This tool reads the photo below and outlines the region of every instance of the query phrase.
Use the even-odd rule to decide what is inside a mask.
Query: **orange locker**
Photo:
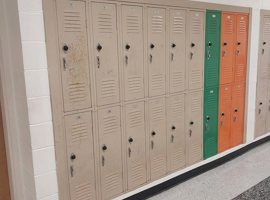
[[[234,51],[235,47],[235,33],[236,25],[235,20],[236,22],[236,16],[232,13],[222,12],[221,33],[221,49],[220,54],[221,52],[220,59],[220,85],[225,84],[232,83],[234,79],[233,72],[233,68],[235,60],[235,55]]]
[[[246,72],[247,56],[247,52],[248,32],[248,20],[249,22],[248,16],[249,18],[248,14],[244,14],[238,13],[236,19],[236,44],[236,53],[234,69],[234,81],[237,82],[241,81],[245,81],[246,77]]]
[[[219,113],[218,136],[218,151],[219,153],[224,151],[230,148],[230,141],[231,133],[230,135],[231,129],[230,131],[231,125],[230,121],[231,117],[231,113],[232,93],[232,86],[229,84],[225,85],[220,86],[219,93]]]
[[[245,82],[239,82],[232,85],[232,97],[231,116],[231,147],[233,147],[243,143],[243,138],[244,122],[244,118],[245,98]]]

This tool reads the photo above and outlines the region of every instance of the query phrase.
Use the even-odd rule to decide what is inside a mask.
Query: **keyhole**
[[[63,51],[67,52],[69,48],[67,44],[66,43],[63,47]]]

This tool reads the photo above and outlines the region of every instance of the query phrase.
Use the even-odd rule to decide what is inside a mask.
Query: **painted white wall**
[[[35,187],[36,200],[58,200],[58,195],[55,156],[52,121],[48,75],[44,26],[42,7],[42,0],[18,0],[18,7],[20,20],[21,36],[23,51],[23,57],[25,81],[27,96],[29,119],[29,124],[31,137],[34,173]],[[249,85],[248,117],[247,118],[248,125],[247,134],[247,143],[253,142],[254,136],[255,101],[256,92],[258,48],[260,16],[260,8],[266,9],[270,9],[270,0],[194,0],[197,1],[248,7],[253,7],[253,12],[252,21],[250,62]],[[140,190],[145,189],[173,177],[202,164],[209,162],[226,154],[221,154],[202,162],[189,168],[175,173],[130,193],[126,196],[133,194]],[[231,152],[246,145],[242,145],[227,152]]]

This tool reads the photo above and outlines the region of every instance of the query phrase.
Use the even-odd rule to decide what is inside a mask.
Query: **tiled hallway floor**
[[[228,162],[216,168],[191,179],[176,186],[168,190],[148,199],[150,200],[230,200],[257,184],[263,180],[270,176],[270,142],[267,142]]]

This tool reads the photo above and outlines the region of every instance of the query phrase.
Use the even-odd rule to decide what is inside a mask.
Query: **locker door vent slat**
[[[91,185],[90,183],[86,183],[81,185],[76,186],[75,190],[76,194],[76,200],[90,200],[94,199],[92,194],[91,191]]]
[[[156,106],[152,108],[152,117],[153,121],[159,121],[164,120],[164,110],[163,106]]]
[[[113,97],[117,97],[117,91],[118,91],[116,87],[118,87],[117,80],[113,79],[104,79],[103,81],[102,79],[101,86],[101,97],[104,98]]]
[[[104,119],[104,135],[114,133],[118,131],[118,125],[119,127],[118,121],[118,117],[113,115],[111,116],[105,116]]]
[[[245,20],[240,20],[239,24],[240,24],[239,28],[239,32],[242,33],[246,34],[248,25],[247,26],[247,21]]]
[[[183,71],[178,71],[180,72],[175,72],[173,75],[172,80],[173,78],[172,82],[174,87],[176,88],[180,87],[181,89],[185,82],[185,75]]]
[[[165,87],[164,82],[165,84],[165,74],[153,74],[152,77],[152,90],[160,90],[164,88]]]
[[[138,16],[133,16],[129,15],[131,16],[126,16],[126,21],[127,33],[130,34],[136,34],[140,33],[142,28],[141,25],[142,23],[140,21],[140,17]]]
[[[172,31],[175,33],[179,33],[181,34],[185,32],[185,19],[183,17],[179,17],[175,16],[173,20],[173,24]]]
[[[144,122],[143,113],[140,111],[132,111],[134,112],[129,112],[129,128],[133,128],[135,127],[142,126]]]
[[[141,92],[143,85],[143,77],[141,77],[129,76],[128,79],[128,86],[129,90],[128,91],[130,94],[139,93]]]
[[[69,11],[64,11],[64,19],[63,23],[64,27],[64,32],[83,32],[81,31],[85,28],[81,27],[83,26],[81,12]]]
[[[83,102],[85,101],[87,97],[87,93],[86,88],[87,90],[86,83],[84,82],[80,82],[82,83],[70,83],[69,86],[69,99],[71,103],[76,103]]]
[[[270,17],[266,16],[265,18],[264,16],[264,20],[265,22],[263,28],[263,32],[264,36],[269,37],[270,37]]]
[[[135,165],[130,169],[130,179],[134,182],[140,182],[140,180],[144,180],[145,177],[144,172],[145,167],[144,163],[140,163]]]
[[[72,143],[76,143],[77,142],[88,138],[87,122],[86,124],[86,122],[82,122],[82,123],[73,124],[71,127],[71,141]]]
[[[233,22],[232,18],[227,20],[226,19],[225,28],[225,33],[230,34],[234,33],[233,32],[233,28],[234,28],[233,26]]]
[[[109,192],[117,190],[120,190],[118,189],[122,187],[120,185],[122,181],[119,181],[123,178],[120,176],[119,177],[119,173],[113,173],[111,174],[110,174],[106,176],[104,182],[105,180],[104,185],[104,191],[109,193]]]
[[[162,35],[163,31],[163,25],[164,21],[163,16],[159,15],[156,15],[152,16],[152,33],[161,33]]]
[[[113,33],[114,29],[113,22],[113,16],[109,13],[99,13],[97,19],[97,27],[98,33],[105,33],[105,34],[109,33]]]
[[[192,34],[197,34],[199,35],[203,34],[201,32],[201,27],[202,23],[200,18],[197,17],[193,17],[191,26]]]

